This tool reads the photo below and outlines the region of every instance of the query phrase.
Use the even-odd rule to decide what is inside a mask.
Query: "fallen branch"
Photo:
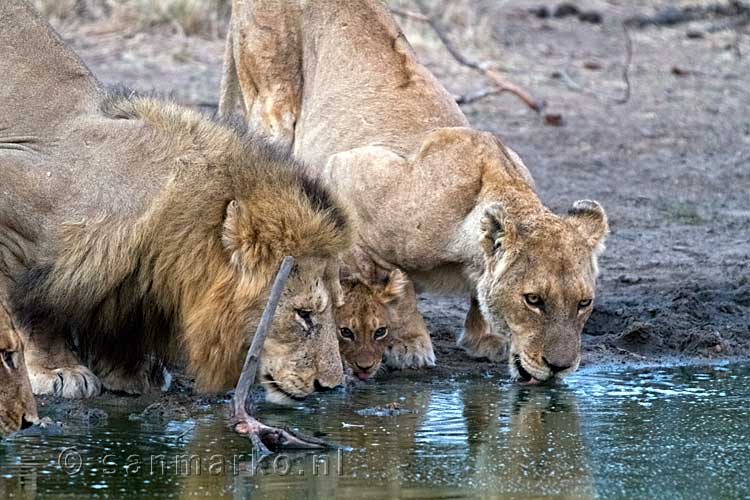
[[[613,101],[616,104],[624,104],[628,102],[631,96],[631,84],[629,74],[630,67],[632,62],[633,52],[632,41],[627,26],[623,23],[622,27],[624,35],[625,45],[625,58],[622,69],[621,77],[625,86],[622,97],[616,98],[612,96],[605,96],[595,91],[589,89],[587,85],[583,85],[574,80],[571,76],[568,71],[571,61],[569,60],[565,67],[560,70],[555,74],[566,86],[569,90],[589,96],[601,102]]]
[[[622,26],[625,42],[626,54],[622,72],[622,78],[625,84],[625,91],[623,97],[615,101],[619,104],[624,104],[629,101],[631,93],[631,86],[629,76],[629,71],[632,60],[632,42],[626,22]]]
[[[488,87],[469,93],[458,96],[454,96],[455,101],[460,105],[470,104],[477,101],[489,96],[501,94],[502,90],[492,87]]]
[[[279,428],[267,426],[253,417],[254,407],[251,402],[248,411],[248,397],[250,389],[254,382],[264,342],[270,328],[275,311],[294,262],[293,257],[287,256],[283,260],[272,286],[268,301],[247,354],[245,362],[234,395],[232,403],[232,424],[236,432],[249,436],[256,450],[262,454],[270,454],[271,450],[275,451],[285,449],[324,449],[332,447],[320,439],[302,434],[287,428]]]
[[[427,10],[421,0],[415,0],[422,13],[418,13],[396,9],[391,9],[392,14],[427,23],[437,36],[440,41],[452,57],[461,65],[476,71],[490,79],[495,87],[494,91],[481,91],[458,98],[459,105],[475,101],[488,96],[508,92],[514,94],[530,108],[538,113],[543,109],[544,103],[533,98],[530,94],[520,87],[504,79],[497,71],[490,69],[488,64],[475,61],[468,58],[456,48],[447,36],[445,31],[434,18],[426,14]]]
[[[407,18],[422,22],[429,22],[429,17],[423,14],[405,10],[395,8],[391,8],[390,12],[401,17]]]
[[[731,0],[725,4],[713,4],[702,6],[668,7],[658,12],[654,15],[648,16],[639,15],[631,17],[625,20],[626,25],[638,28],[643,28],[649,26],[673,26],[684,23],[705,19],[711,17],[730,17],[746,15],[750,10],[750,6],[744,4],[739,0]]]

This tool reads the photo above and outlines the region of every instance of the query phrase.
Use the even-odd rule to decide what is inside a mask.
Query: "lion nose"
[[[359,370],[367,372],[368,371],[373,368],[374,364],[375,363],[372,363],[368,365],[362,365],[358,363],[355,363],[356,366]]]
[[[314,382],[314,388],[316,392],[323,392],[330,391],[339,386],[337,385],[332,386],[325,383],[321,383],[321,381],[316,379]]]
[[[34,425],[33,421],[29,419],[27,415],[22,416],[21,425],[21,430],[24,430],[29,428]]]
[[[573,365],[566,365],[564,366],[551,363],[545,358],[543,358],[543,360],[547,366],[552,372],[554,374],[564,371],[570,368]]]

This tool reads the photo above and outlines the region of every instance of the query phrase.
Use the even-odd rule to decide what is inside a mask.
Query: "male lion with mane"
[[[319,176],[351,207],[357,231],[353,253],[385,269],[402,268],[421,290],[468,294],[470,307],[459,343],[471,356],[509,360],[512,374],[524,382],[536,383],[574,372],[580,361],[581,332],[594,304],[598,257],[608,230],[606,214],[596,201],[576,201],[566,216],[555,215],[539,201],[530,172],[517,155],[489,133],[472,129],[453,98],[417,59],[413,50],[381,0],[235,0],[227,43],[220,111],[228,115],[239,100],[249,123],[293,149],[295,156],[315,168]],[[393,330],[394,340],[409,332],[409,339],[386,354],[404,360],[404,353],[417,353],[416,364],[431,364],[432,349],[426,327],[408,322]]]
[[[261,355],[259,375],[272,401],[286,401],[341,384],[343,373],[332,309],[341,301],[337,256],[352,244],[348,218],[323,187],[301,174],[302,168],[290,156],[188,109],[129,94],[106,92],[82,62],[25,1],[4,0],[0,4],[0,186],[0,299],[9,296],[25,342],[28,370],[34,392],[72,398],[96,396],[102,389],[138,394],[166,384],[165,364],[183,357],[199,391],[221,391],[235,386],[278,266],[286,254],[296,260]]]

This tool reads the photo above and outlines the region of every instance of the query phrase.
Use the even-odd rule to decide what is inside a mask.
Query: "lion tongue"
[[[369,379],[370,375],[368,372],[361,371],[363,372],[355,372],[355,375],[361,380],[366,381]]]

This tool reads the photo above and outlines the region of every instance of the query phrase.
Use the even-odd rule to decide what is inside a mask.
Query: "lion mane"
[[[226,388],[236,382],[249,339],[248,318],[261,304],[283,256],[333,258],[350,245],[351,237],[347,217],[318,182],[301,175],[302,168],[287,154],[225,124],[212,122],[196,112],[123,91],[109,93],[101,102],[101,112],[109,118],[145,122],[153,135],[139,139],[163,150],[162,157],[176,157],[176,165],[156,195],[136,214],[110,207],[99,218],[65,223],[60,231],[58,248],[49,257],[38,262],[21,275],[12,293],[12,303],[22,326],[34,336],[37,332],[64,337],[103,381],[110,375],[125,377],[147,370],[153,384],[161,384],[164,362],[178,360],[178,352],[185,352],[188,372],[194,376],[199,389],[212,391]],[[231,222],[227,216],[230,206],[241,208]]]

